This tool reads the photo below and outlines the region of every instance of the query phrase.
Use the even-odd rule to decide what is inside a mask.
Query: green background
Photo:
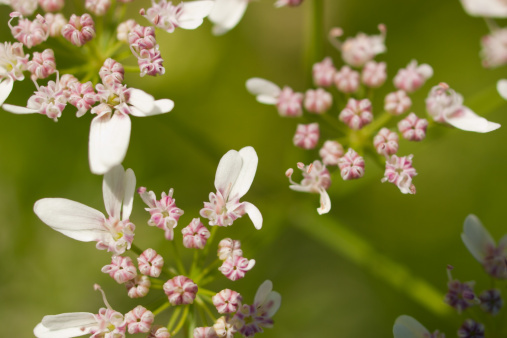
[[[368,157],[364,179],[346,183],[335,173],[330,191],[332,206],[330,214],[317,216],[318,195],[291,192],[283,172],[300,161],[307,163],[318,157],[318,150],[306,151],[293,147],[292,138],[298,119],[280,119],[274,107],[259,104],[244,88],[246,79],[259,76],[304,92],[308,87],[307,44],[312,0],[306,0],[301,7],[274,9],[272,0],[251,2],[241,23],[225,36],[213,37],[208,20],[196,31],[157,32],[166,71],[165,76],[139,78],[137,74],[128,75],[126,83],[158,97],[175,100],[175,109],[169,114],[147,118],[132,117],[132,132],[129,149],[123,165],[135,171],[138,184],[158,193],[174,188],[177,205],[184,210],[175,235],[197,215],[213,186],[216,164],[226,151],[252,145],[258,152],[259,166],[252,188],[243,199],[256,205],[264,216],[263,230],[257,231],[246,216],[229,228],[219,229],[219,236],[242,239],[244,255],[258,262],[246,278],[233,283],[221,277],[212,289],[235,288],[247,302],[253,300],[258,285],[269,278],[282,296],[282,305],[275,318],[275,328],[266,330],[264,337],[390,337],[396,316],[411,314],[432,331],[438,327],[451,338],[467,314],[459,316],[438,305],[446,290],[446,264],[455,266],[454,276],[461,280],[476,280],[478,292],[489,286],[490,281],[459,239],[466,215],[476,213],[497,240],[506,232],[505,213],[507,135],[504,128],[484,135],[437,126],[429,129],[427,139],[417,144],[401,141],[399,154],[414,154],[416,196],[402,195],[394,185],[379,183],[384,171]],[[65,197],[104,211],[101,188],[103,178],[89,173],[87,147],[91,114],[76,119],[70,106],[57,123],[41,115],[20,116],[1,111],[0,120],[0,323],[3,336],[30,337],[32,329],[44,315],[68,312],[95,312],[103,305],[100,295],[91,288],[95,282],[103,286],[113,307],[124,314],[138,303],[127,298],[123,287],[99,270],[110,261],[110,254],[94,249],[94,244],[74,241],[45,226],[31,210],[35,201],[45,197]],[[349,37],[360,31],[376,35],[379,22],[387,26],[386,52],[375,59],[387,62],[389,80],[376,94],[373,112],[380,112],[384,95],[393,90],[392,77],[412,59],[432,65],[435,75],[413,97],[413,111],[424,116],[424,99],[432,86],[444,81],[465,97],[465,104],[481,115],[487,113],[489,120],[505,124],[505,104],[494,91],[496,81],[506,75],[505,68],[483,69],[479,55],[481,37],[489,32],[483,20],[466,15],[458,1],[374,0],[347,1],[325,0],[324,32],[339,25]],[[168,263],[171,256],[161,231],[147,226],[148,215],[140,198],[136,197],[131,219],[137,226],[135,242],[141,248],[152,247],[164,253]],[[34,87],[28,79],[16,84],[7,103],[24,105]],[[435,301],[414,283],[414,279],[436,290],[438,312],[422,304]],[[13,41],[6,24],[9,10],[1,6],[1,41]],[[342,65],[341,56],[323,37],[325,54],[332,57],[336,66]],[[148,2],[129,3],[130,15],[146,26],[147,22],[135,13]],[[340,229],[324,243],[315,237],[324,229]],[[497,319],[503,321],[507,312],[504,308]],[[335,118],[339,110],[329,112]]]

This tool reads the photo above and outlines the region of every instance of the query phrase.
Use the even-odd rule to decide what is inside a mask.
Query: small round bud
[[[319,149],[319,154],[322,159],[322,162],[326,165],[332,165],[330,166],[338,165],[338,161],[340,157],[342,157],[344,153],[343,147],[339,142],[329,140],[324,142],[324,144],[320,150]]]
[[[307,90],[305,95],[304,106],[309,112],[317,114],[321,114],[327,111],[331,107],[332,103],[332,95],[324,90],[320,88],[315,90]]]
[[[353,70],[348,66],[343,66],[335,75],[334,82],[338,90],[344,93],[353,93],[357,91],[360,83],[359,78],[359,74],[357,71]]]
[[[185,276],[180,275],[173,278],[167,281],[163,286],[164,291],[168,298],[170,305],[192,304],[196,296],[198,290],[198,286],[189,278]]]
[[[426,119],[418,118],[414,113],[410,113],[405,119],[401,120],[398,124],[398,128],[403,137],[404,138],[410,141],[421,141],[425,138],[426,134],[426,130],[428,126],[428,122]]]
[[[150,248],[144,251],[137,259],[140,272],[145,275],[153,277],[159,277],[164,263],[163,257],[154,250]]]
[[[339,119],[348,125],[351,129],[358,130],[362,128],[373,120],[372,108],[371,103],[368,99],[358,100],[350,98],[345,108],[341,111],[339,115]]]
[[[343,179],[344,180],[348,180],[361,178],[364,174],[364,169],[365,165],[363,157],[359,156],[354,150],[350,148],[344,156],[339,159],[338,164],[340,169],[340,173]]]
[[[317,145],[319,138],[320,134],[319,127],[318,123],[313,123],[306,125],[302,124],[298,124],[296,132],[293,139],[293,143],[298,147],[305,149],[313,149]]]
[[[220,314],[229,313],[233,313],[237,311],[239,306],[241,305],[242,297],[238,292],[229,289],[225,289],[215,295],[212,299],[213,303],[217,310]]]
[[[398,90],[398,91],[390,93],[385,97],[384,109],[388,112],[394,115],[400,115],[404,113],[410,109],[412,102],[410,98],[406,93],[406,92],[402,90]]]

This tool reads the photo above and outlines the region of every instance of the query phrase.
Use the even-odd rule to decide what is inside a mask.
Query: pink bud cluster
[[[22,13],[14,12],[10,14],[11,18],[8,23],[12,34],[18,41],[22,43],[28,48],[38,45],[47,40],[49,36],[49,26],[44,18],[39,13],[33,21],[23,18]],[[15,18],[19,18],[17,26],[12,26],[11,21]]]
[[[219,269],[225,277],[233,281],[240,279],[245,277],[246,272],[250,270],[254,267],[255,263],[254,259],[249,260],[243,257],[243,253],[240,247],[240,242],[232,239],[226,238],[219,243],[218,256],[223,262],[222,266]]]
[[[74,45],[78,47],[83,45],[95,37],[95,26],[94,22],[92,18],[89,14],[84,14],[80,16],[73,14],[66,25],[62,29],[62,36]]]
[[[348,125],[351,129],[358,130],[362,128],[373,120],[372,107],[370,100],[366,99],[358,100],[350,98],[345,108],[340,112],[339,119]]]
[[[192,248],[203,249],[206,244],[207,240],[210,236],[210,232],[202,223],[199,218],[194,218],[188,226],[182,229],[183,239],[183,245],[187,248]]]
[[[127,36],[131,51],[137,57],[140,70],[140,76],[150,75],[152,76],[165,74],[165,69],[162,64],[163,62],[159,48],[155,38],[155,31],[153,27],[146,27],[136,24],[129,30],[129,32]]]
[[[52,49],[45,49],[42,53],[34,52],[31,60],[28,64],[28,69],[32,74],[32,78],[33,80],[46,78],[52,74],[56,71],[56,65],[55,60],[54,53]]]
[[[164,291],[168,298],[170,304],[174,306],[177,305],[188,304],[192,304],[196,296],[198,290],[198,286],[189,278],[181,275],[173,278],[167,281],[163,286]]]

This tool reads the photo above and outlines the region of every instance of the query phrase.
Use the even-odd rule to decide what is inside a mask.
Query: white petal
[[[500,124],[488,121],[484,118],[479,116],[472,111],[468,107],[462,106],[462,113],[457,116],[452,116],[450,117],[444,116],[446,122],[455,127],[462,130],[483,133],[493,131],[500,128]]]
[[[149,112],[153,110],[155,101],[153,97],[149,94],[139,89],[133,88],[129,88],[129,93],[130,97],[129,98],[128,103],[135,107],[142,112]]]
[[[246,81],[246,87],[251,94],[255,95],[258,102],[266,104],[277,104],[277,98],[281,91],[280,87],[273,83],[267,80],[260,78],[252,78]]]
[[[36,202],[34,206],[34,212],[43,222],[51,227],[55,230],[71,238],[84,242],[93,241],[101,239],[106,230],[103,225],[105,220],[104,214],[92,208],[80,203],[66,199],[60,198],[44,198]]]
[[[215,179],[215,187],[222,195],[226,201],[230,191],[232,189],[233,185],[237,178],[240,173],[243,161],[239,152],[234,150],[230,150],[222,157],[217,168]]]
[[[2,107],[5,111],[16,114],[29,114],[38,113],[38,110],[28,108],[14,105],[7,104],[3,104]]]
[[[214,1],[192,1],[190,2],[184,2],[183,9],[182,13],[178,20],[179,22],[179,27],[186,29],[195,29],[199,27],[203,22],[204,18],[209,15],[214,5]]]
[[[311,186],[304,186],[297,184],[293,184],[289,186],[290,189],[295,191],[304,192],[311,192],[312,189]]]
[[[98,324],[93,314],[83,312],[81,313],[66,313],[58,315],[46,316],[43,318],[42,322],[37,325],[34,330],[34,335],[39,338],[67,338],[81,336],[90,332],[88,328]]]
[[[123,199],[122,220],[127,220],[130,216],[132,211],[136,182],[136,178],[133,170],[129,168],[126,171],[124,177],[124,181],[125,193]]]
[[[273,291],[268,294],[262,306],[263,308],[263,312],[265,311],[267,316],[270,317],[274,316],[280,307],[281,303],[281,295],[277,292]]]
[[[117,165],[110,170],[104,175],[103,182],[103,197],[106,210],[108,215],[119,220],[122,202],[125,194],[125,188],[124,181],[125,171],[122,165]]]
[[[169,112],[174,108],[174,103],[172,100],[166,99],[160,99],[162,100],[157,100],[153,102],[153,106],[151,110],[149,111],[142,111],[139,109],[135,107],[131,107],[131,115],[135,116],[142,117],[161,114]]]
[[[476,215],[472,215],[468,215],[464,223],[463,234],[462,232],[461,237],[465,245],[472,255],[482,264],[487,253],[487,247],[495,247],[495,242],[489,233],[484,227]]]
[[[465,10],[468,14],[473,16],[490,17],[495,17],[500,18],[507,17],[507,2],[500,0],[460,0]]]
[[[92,173],[99,174],[104,174],[114,167],[122,162],[126,154],[130,138],[131,122],[128,116],[116,113],[111,118],[109,114],[102,116],[97,116],[92,121],[90,130],[89,149],[89,160]]]
[[[238,199],[245,195],[248,191],[253,181],[257,169],[258,161],[258,157],[256,152],[253,147],[249,146],[243,148],[239,151],[242,161],[241,169],[237,178],[234,183],[228,199],[233,200]]]
[[[320,206],[317,210],[319,214],[320,215],[325,214],[329,212],[331,208],[331,203],[330,198],[326,190],[322,188],[321,188],[319,192],[320,194]]]
[[[271,291],[272,293],[273,286],[272,282],[269,280],[264,281],[259,287],[257,291],[254,299],[254,303],[258,306],[262,305],[264,303],[268,296]]]
[[[244,202],[242,203],[245,209],[245,211],[249,216],[253,223],[256,229],[258,229],[258,230],[262,228],[263,219],[262,215],[257,207],[252,204],[248,202]]]
[[[417,69],[418,73],[422,74],[425,78],[426,79],[428,79],[432,77],[433,75],[433,70],[431,66],[427,64],[421,64]]]
[[[507,101],[507,81],[506,79],[502,79],[497,82],[497,90],[502,98],[506,99]]]
[[[213,28],[213,34],[220,35],[225,33],[236,26],[241,19],[245,12],[248,4],[248,0],[216,0],[213,8],[209,16],[208,19],[216,25]]]
[[[12,92],[14,80],[10,77],[9,77],[1,82],[0,83],[0,106],[3,104],[10,94]]]
[[[402,315],[397,318],[394,325],[393,330],[394,338],[423,338],[429,336],[429,331],[420,323],[412,317],[406,315]]]

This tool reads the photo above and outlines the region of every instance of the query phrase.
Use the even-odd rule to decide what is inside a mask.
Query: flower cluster
[[[413,165],[413,155],[399,155],[400,139],[412,142],[424,141],[430,121],[413,112],[411,94],[420,89],[434,74],[431,66],[412,60],[405,68],[399,69],[393,79],[394,90],[386,94],[383,107],[374,107],[371,100],[373,93],[385,84],[387,78],[386,63],[374,60],[376,56],[386,51],[385,43],[386,27],[379,25],[380,34],[371,36],[363,33],[340,41],[343,31],[337,27],[330,31],[330,41],[340,51],[345,64],[339,69],[329,57],[313,65],[312,74],[316,88],[308,90],[304,93],[298,92],[287,86],[281,87],[265,79],[251,78],[246,83],[247,90],[261,103],[276,106],[279,116],[297,118],[303,116],[304,110],[308,112],[306,119],[313,122],[298,125],[293,140],[295,146],[307,150],[318,149],[320,138],[324,138],[319,153],[321,159],[308,166],[297,164],[303,172],[304,180],[299,184],[294,182],[291,177],[293,170],[286,171],[293,190],[321,194],[321,207],[317,209],[320,215],[330,211],[330,198],[326,192],[336,171],[344,181],[358,179],[365,175],[365,155],[376,157],[376,162],[385,165],[384,177],[380,181],[394,183],[403,194],[414,194],[416,190],[412,180],[417,173]],[[426,100],[427,113],[435,122],[465,130],[483,133],[498,129],[500,125],[490,122],[476,114],[463,104],[463,98],[443,82],[431,89]],[[329,124],[336,132],[331,135],[324,135],[318,126],[322,123]],[[336,123],[329,115],[338,111]],[[392,121],[395,117],[398,121],[393,129]],[[333,167],[338,168],[334,172],[329,170]]]
[[[259,288],[252,304],[244,303],[243,297],[236,291],[227,288],[217,293],[204,288],[217,277],[210,272],[219,271],[232,282],[242,278],[255,266],[255,260],[244,258],[240,241],[226,238],[219,241],[217,253],[219,259],[207,266],[203,265],[219,227],[231,225],[234,220],[248,213],[257,229],[262,227],[262,217],[259,210],[249,202],[238,201],[249,190],[256,172],[258,160],[255,150],[251,147],[245,147],[239,151],[231,150],[222,157],[218,166],[215,181],[216,192],[224,203],[210,208],[211,202],[205,202],[200,215],[209,219],[209,224],[214,227],[210,230],[204,226],[199,217],[192,219],[188,226],[181,230],[183,247],[195,250],[193,265],[188,271],[177,254],[172,263],[151,247],[142,251],[133,243],[136,227],[130,220],[136,186],[136,177],[131,169],[124,170],[121,165],[115,166],[103,176],[103,195],[107,216],[97,210],[77,202],[61,198],[45,198],[35,202],[34,211],[41,220],[55,230],[71,238],[85,242],[96,242],[97,249],[112,252],[111,263],[102,267],[101,271],[126,288],[127,296],[135,299],[145,297],[150,292],[163,291],[168,300],[154,308],[147,308],[141,305],[124,314],[112,309],[105,299],[106,308],[101,308],[97,314],[82,312],[45,316],[34,330],[36,337],[47,338],[56,336],[64,338],[87,334],[97,337],[123,337],[127,334],[149,333],[149,337],[169,337],[176,334],[187,320],[191,305],[210,316],[201,318],[202,324],[207,325],[209,318],[214,322],[213,326],[201,326],[197,320],[193,321],[194,337],[230,337],[236,332],[246,337],[251,337],[265,329],[273,326],[273,317],[281,304],[281,296],[272,290],[272,281],[265,281]],[[174,229],[184,212],[176,206],[172,188],[158,200],[154,192],[142,187],[137,190],[147,207],[150,217],[147,224],[164,230],[165,237],[177,253]],[[180,319],[181,325],[173,326],[182,309],[174,311],[168,327],[162,327],[154,324],[158,314],[170,306],[174,307],[183,306],[184,312]],[[215,319],[208,305],[214,306],[222,317]]]

